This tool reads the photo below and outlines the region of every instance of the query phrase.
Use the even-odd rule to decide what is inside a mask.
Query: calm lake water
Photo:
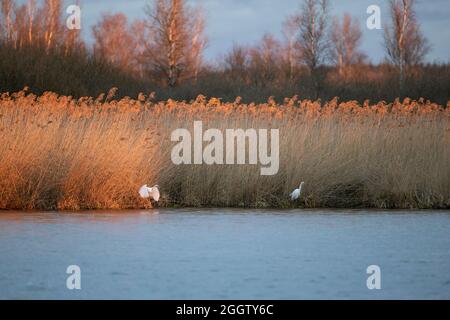
[[[42,213],[0,212],[0,299],[7,299],[221,299],[439,299],[450,299],[450,211],[317,211],[299,210],[281,211],[259,210],[163,210],[153,211],[90,212],[82,213]],[[68,290],[66,286],[66,270],[69,265],[78,265],[81,269],[81,290]],[[366,270],[369,265],[378,265],[381,269],[381,290],[368,290],[366,284],[368,276]]]

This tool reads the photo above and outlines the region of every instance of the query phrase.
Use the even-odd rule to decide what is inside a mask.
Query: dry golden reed
[[[0,102],[0,209],[59,209],[63,210],[140,208],[151,207],[150,203],[139,198],[137,190],[144,183],[160,185],[162,194],[161,206],[279,207],[365,207],[388,208],[450,208],[450,108],[422,100],[371,103],[340,102],[336,99],[325,103],[318,101],[299,101],[294,97],[277,104],[272,97],[266,104],[242,104],[239,98],[233,103],[223,103],[217,98],[207,99],[203,95],[190,102],[153,102],[153,98],[140,95],[138,99],[124,98],[118,101],[113,99],[114,92],[95,98],[85,97],[80,99],[49,93],[37,96],[23,92],[1,94]],[[205,128],[280,129],[280,170],[276,176],[261,176],[257,166],[245,165],[173,165],[169,154],[174,143],[170,141],[172,130],[179,128],[192,129],[194,120],[202,120]],[[300,201],[291,203],[288,196],[301,180],[306,182]]]

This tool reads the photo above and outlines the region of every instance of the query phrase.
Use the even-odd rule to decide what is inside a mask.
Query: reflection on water
[[[450,212],[354,211],[322,211],[296,210],[282,211],[260,210],[162,210],[136,211],[68,213],[0,212],[0,299],[48,298],[55,299],[95,298],[106,299],[308,299],[314,298],[337,299],[422,298],[450,298]],[[66,267],[77,264],[81,269],[81,290],[67,290],[66,285]],[[379,265],[382,273],[382,290],[368,290],[366,268],[370,265]]]

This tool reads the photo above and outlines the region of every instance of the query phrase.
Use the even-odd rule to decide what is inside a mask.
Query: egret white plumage
[[[304,181],[303,183],[302,181],[298,189],[295,189],[290,195],[292,201],[294,201],[300,198],[301,193],[303,185],[304,185]]]
[[[160,186],[156,185],[150,188],[146,185],[144,185],[139,189],[139,193],[141,197],[145,199],[150,198],[155,201],[158,202],[160,197],[159,187]]]

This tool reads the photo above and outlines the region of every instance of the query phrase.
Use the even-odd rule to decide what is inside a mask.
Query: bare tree
[[[72,29],[64,28],[63,36],[64,44],[63,42],[64,47],[64,51],[66,55],[70,53],[75,51],[80,52],[84,52],[86,48],[83,40],[81,36],[81,30],[77,29]],[[75,4],[79,6],[80,6],[80,0],[76,0]]]
[[[142,79],[148,76],[149,66],[149,56],[148,52],[150,39],[152,39],[153,36],[147,26],[147,21],[142,19],[132,21],[130,28],[130,33],[134,36],[135,40],[134,46],[134,51],[136,62],[135,71],[137,76]]]
[[[247,77],[249,62],[249,50],[241,46],[235,44],[232,49],[229,53],[225,55],[224,60],[224,68],[225,74],[227,74],[232,82],[239,85],[243,84],[247,81]]]
[[[200,69],[202,64],[203,52],[205,48],[207,43],[207,39],[204,35],[205,25],[205,20],[202,12],[198,7],[197,10],[193,13],[192,18],[192,34],[190,40],[188,52],[188,65],[192,74],[194,81],[197,81]]]
[[[416,17],[414,9],[414,0],[390,0],[390,8],[392,23],[390,26],[386,26],[384,38],[388,59],[399,69],[399,82],[400,92],[402,93],[404,84],[404,80],[410,66],[416,65],[421,63],[428,52],[430,48],[426,39],[422,34],[418,23]]]
[[[289,16],[283,24],[283,34],[286,40],[284,60],[285,60],[287,67],[287,75],[288,79],[292,81],[294,78],[295,69],[298,60],[300,56],[299,51],[299,27],[300,23],[299,19],[299,15],[293,15]]]
[[[94,50],[94,54],[102,57],[111,63],[114,64],[124,71],[132,72],[135,71],[137,39],[133,36],[127,21],[127,18],[124,14],[120,13],[119,14],[109,15],[110,14],[103,15],[102,19],[93,28],[93,34],[95,39]]]
[[[358,19],[354,20],[349,14],[345,14],[341,23],[337,17],[334,18],[330,34],[331,43],[332,45],[330,52],[331,52],[331,58],[338,67],[339,73],[342,77],[344,75],[344,71],[353,64],[361,62],[365,56],[358,48],[360,46],[362,34]]]
[[[184,0],[155,0],[154,7],[149,6],[147,10],[148,20],[147,27],[151,36],[146,43],[146,48],[144,56],[147,62],[150,72],[166,79],[166,84],[171,87],[178,85],[181,80],[188,78],[195,77],[198,73],[202,54],[206,41],[203,36],[204,24],[203,16],[199,14],[195,9],[191,9],[186,5]]]
[[[14,43],[14,47],[22,48],[25,44],[27,41],[27,25],[26,8],[25,4],[15,8],[14,13],[14,19],[13,26],[14,34],[13,38]]]
[[[329,45],[327,37],[327,32],[328,10],[329,5],[328,0],[304,0],[302,11],[299,16],[299,43],[302,61],[307,67],[313,79],[317,97],[319,94],[321,83],[321,79],[319,78],[318,69],[325,61],[327,57],[327,52]]]
[[[44,18],[44,27],[43,25],[44,32],[44,40],[46,50],[56,46],[57,42],[61,40],[62,28],[61,15],[62,5],[61,0],[45,0],[42,10],[41,16],[45,17]]]
[[[79,51],[77,52],[84,51],[86,48],[84,42],[82,39],[80,30],[75,29],[71,30],[66,29],[64,35],[64,51],[65,55],[75,51]]]
[[[281,47],[279,42],[271,34],[267,34],[263,36],[260,44],[250,50],[250,69],[252,78],[255,85],[262,87],[274,84],[278,78],[279,72],[279,62],[281,59]]]
[[[23,1],[21,5],[17,6],[14,1],[8,0],[2,0],[1,5],[1,13],[2,19],[0,22],[0,39],[9,43],[15,48],[22,48],[25,46],[31,46],[37,48],[44,48],[47,50],[56,48],[63,49],[63,53],[67,54],[73,49],[84,50],[84,44],[79,30],[68,30],[63,23],[62,14],[62,0],[48,0],[40,2],[32,0]],[[43,3],[39,8],[37,3]]]
[[[28,34],[28,43],[31,45],[33,42],[33,32],[35,27],[34,20],[35,22],[36,8],[36,0],[29,0],[26,5],[27,11]]]
[[[1,11],[4,22],[2,24],[2,28],[4,33],[3,38],[6,42],[11,42],[13,39],[13,14],[15,10],[15,6],[14,1],[10,0],[2,0],[1,3]]]

